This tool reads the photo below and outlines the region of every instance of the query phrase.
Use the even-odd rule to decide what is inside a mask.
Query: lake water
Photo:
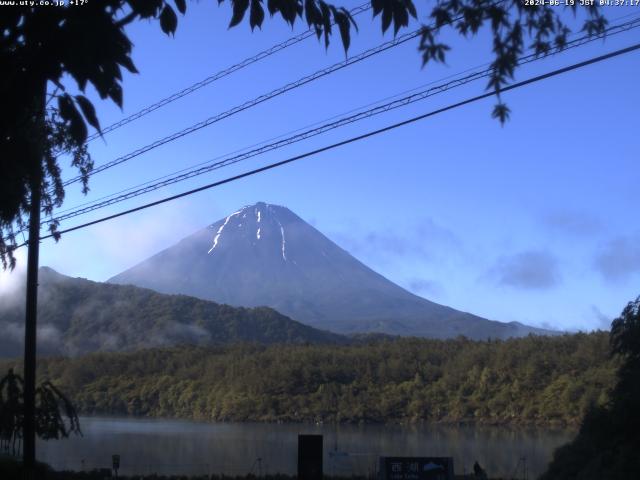
[[[543,472],[555,448],[571,440],[575,433],[565,429],[558,429],[451,426],[433,425],[429,426],[327,425],[233,423],[210,423],[176,420],[99,417],[85,417],[80,419],[84,436],[57,441],[38,441],[37,457],[57,469],[79,470],[110,466],[112,453],[121,456],[120,474],[204,474],[218,473],[244,475],[251,472],[255,474],[278,473],[296,474],[297,460],[297,434],[324,434],[324,470],[329,475],[367,474],[374,472],[378,456],[453,456],[456,474],[469,472],[476,459],[491,476],[505,476],[522,479],[525,466],[530,479]]]

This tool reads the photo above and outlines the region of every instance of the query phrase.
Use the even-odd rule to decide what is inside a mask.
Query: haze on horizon
[[[630,55],[509,94],[505,98],[514,114],[504,127],[490,117],[491,101],[459,109],[403,129],[246,180],[64,236],[60,242],[43,241],[40,262],[68,275],[103,281],[245,205],[263,201],[287,206],[372,269],[422,297],[487,318],[567,330],[607,328],[629,299],[637,297],[640,277],[640,228],[629,219],[629,208],[636,199],[634,187],[640,168],[637,163],[636,108],[640,94],[635,84],[637,57]],[[490,58],[489,43],[482,37],[468,41],[453,37],[449,64],[421,69],[415,42],[408,44],[291,93],[91,179],[91,196],[83,197],[75,186],[69,189],[64,209],[264,140],[484,63]],[[166,39],[155,24],[135,23],[130,30],[135,45],[134,58],[141,75],[125,75],[124,113],[91,95],[103,126],[291,35],[291,30],[277,22],[267,22],[262,31],[249,34],[248,27],[226,30],[227,17],[209,3],[192,5],[174,39]],[[90,145],[97,165],[201,119],[344,58],[337,41],[327,50],[311,39],[265,62],[233,75]],[[208,176],[173,186],[142,198],[150,201],[414,115],[483,91],[484,84],[476,83],[430,100]],[[631,37],[627,33],[522,69],[518,79],[628,45]],[[378,23],[362,16],[349,53],[354,54],[381,42]],[[0,274],[0,289],[17,280],[24,262],[19,260],[18,272]],[[121,210],[121,204],[81,218],[88,220]]]

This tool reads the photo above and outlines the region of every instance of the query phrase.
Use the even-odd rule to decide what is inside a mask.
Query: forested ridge
[[[39,339],[38,354],[43,355],[76,355],[99,351],[124,351],[184,344],[211,345],[241,342],[274,343],[348,343],[348,338],[330,332],[318,330],[291,319],[268,307],[247,308],[230,306],[183,295],[168,295],[129,285],[117,285],[64,276],[44,266],[39,272]],[[24,302],[6,301],[0,308],[0,357],[17,357],[23,353],[24,326]]]
[[[351,345],[234,345],[208,348],[183,346],[124,353],[98,353],[75,358],[44,358],[39,361],[38,378],[51,380],[67,394],[83,414],[106,414],[188,418],[221,421],[421,422],[425,421],[497,423],[578,424],[590,405],[603,405],[615,380],[617,361],[609,355],[608,333],[599,332],[549,337],[532,336],[504,341],[436,340],[409,338],[366,341]],[[0,365],[4,371],[13,366],[20,367],[16,362],[4,361]]]

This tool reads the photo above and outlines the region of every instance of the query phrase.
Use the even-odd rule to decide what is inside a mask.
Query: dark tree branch
[[[116,20],[115,26],[119,28],[121,28],[131,23],[137,18],[139,14],[137,12],[133,11],[121,19],[117,21]]]

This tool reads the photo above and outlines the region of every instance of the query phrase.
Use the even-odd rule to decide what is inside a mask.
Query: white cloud
[[[47,265],[67,275],[84,277],[99,281],[103,281],[188,236],[207,225],[201,223],[188,213],[194,211],[193,205],[178,202],[168,204],[92,226],[82,230],[65,234],[57,244],[50,241],[42,245],[41,265]]]
[[[27,252],[25,248],[21,248],[15,252],[16,260],[16,266],[14,270],[4,270],[0,268],[0,306],[9,304],[17,300],[20,291],[24,289],[26,280],[26,268]]]

